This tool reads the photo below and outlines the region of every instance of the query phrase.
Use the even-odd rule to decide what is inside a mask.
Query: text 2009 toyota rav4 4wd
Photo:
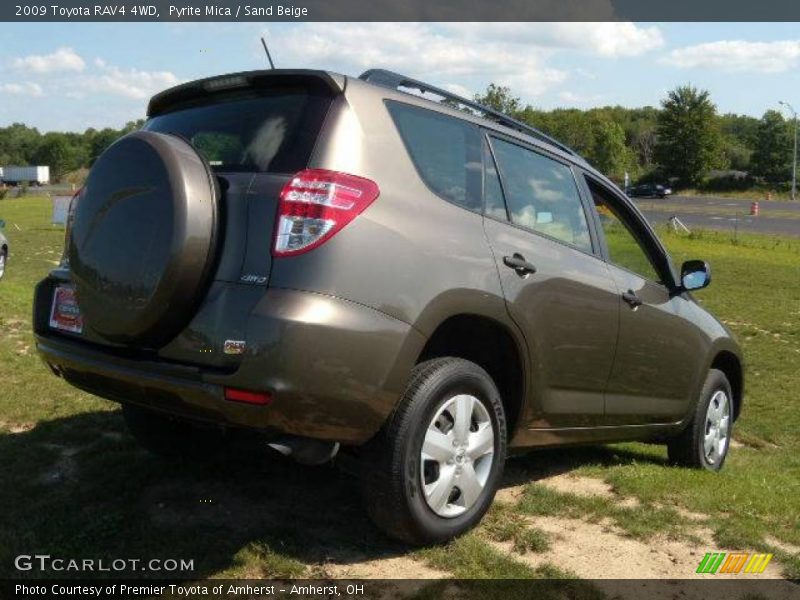
[[[213,443],[203,426],[256,429],[305,460],[328,459],[340,448],[358,457],[367,507],[377,524],[395,537],[418,543],[442,541],[467,530],[481,518],[492,500],[508,452],[528,447],[637,439],[663,441],[675,462],[716,471],[727,457],[732,424],[742,409],[743,383],[740,350],[727,330],[687,293],[708,284],[711,272],[703,261],[686,262],[679,273],[650,227],[623,193],[572,151],[524,124],[417,81],[384,71],[369,71],[357,79],[325,72],[279,70],[228,75],[185,84],[153,97],[145,127],[117,141],[97,161],[72,208],[63,263],[38,285],[35,300],[35,331],[39,351],[54,373],[80,388],[121,403],[132,432],[146,447],[166,453]],[[449,99],[448,106],[401,91],[409,87]]]

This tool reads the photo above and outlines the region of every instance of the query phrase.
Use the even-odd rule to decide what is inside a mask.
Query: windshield
[[[266,95],[263,91],[199,106],[192,106],[154,117],[144,125],[145,130],[177,135],[191,142],[216,171],[293,173],[306,168],[331,97],[313,95],[303,90],[270,90]]]

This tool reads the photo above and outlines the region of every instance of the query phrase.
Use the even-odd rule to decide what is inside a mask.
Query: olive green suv
[[[641,439],[668,444],[670,458],[683,465],[718,471],[724,462],[743,398],[742,353],[730,333],[689,294],[711,282],[708,264],[691,260],[677,270],[654,232],[625,194],[568,147],[508,116],[402,75],[374,69],[357,78],[306,69],[236,73],[183,84],[153,97],[143,129],[120,139],[99,157],[71,206],[64,259],[35,290],[34,324],[38,351],[53,373],[80,388],[118,402],[134,436],[155,452],[205,454],[222,442],[218,431],[256,430],[275,448],[308,464],[329,460],[340,452],[356,458],[367,508],[377,524],[391,535],[413,543],[442,542],[475,526],[491,503],[508,453],[534,447]]]

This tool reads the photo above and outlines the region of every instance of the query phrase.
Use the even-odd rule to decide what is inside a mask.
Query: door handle
[[[626,292],[622,293],[622,299],[634,310],[643,304],[643,302],[632,289]]]
[[[511,256],[503,256],[503,263],[514,270],[519,277],[525,277],[536,272],[536,267],[531,263],[526,261],[523,255],[515,253]]]

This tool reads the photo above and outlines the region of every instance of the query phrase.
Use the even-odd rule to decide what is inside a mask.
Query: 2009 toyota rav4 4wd
[[[181,85],[152,98],[144,128],[117,141],[96,162],[83,189],[72,204],[63,263],[37,286],[34,313],[37,348],[54,373],[77,387],[121,403],[132,433],[148,448],[162,452],[197,450],[214,443],[213,430],[245,428],[262,432],[271,443],[305,461],[327,460],[341,448],[358,459],[366,505],[375,522],[391,535],[417,544],[447,540],[476,524],[491,503],[507,453],[530,447],[640,439],[666,443],[673,462],[717,471],[726,459],[733,422],[742,410],[743,382],[740,349],[727,330],[688,294],[710,283],[710,268],[702,261],[688,261],[678,272],[650,226],[622,192],[567,147],[512,118],[401,75],[373,69],[357,79],[327,72],[279,70],[226,75]]]

